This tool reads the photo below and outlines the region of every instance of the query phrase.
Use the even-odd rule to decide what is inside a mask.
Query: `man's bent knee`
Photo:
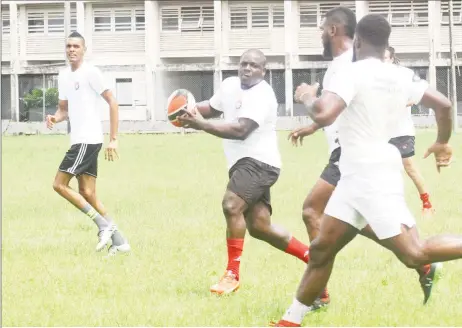
[[[313,240],[310,245],[310,265],[317,267],[326,265],[327,263],[335,258],[334,243],[332,243],[328,240],[320,236],[319,236]]]
[[[309,227],[317,227],[319,226],[322,215],[322,213],[321,213],[312,207],[311,206],[307,206],[303,208],[302,213],[303,220],[306,226]]]
[[[246,207],[246,204],[244,200],[237,195],[232,192],[228,191],[226,191],[222,201],[222,205],[223,213],[224,213],[226,217],[230,217],[235,216],[242,215]]]
[[[70,178],[65,175],[61,172],[58,172],[58,173],[55,178],[53,184],[53,188],[59,195],[63,194],[68,186],[70,179]]]
[[[87,187],[79,188],[79,193],[89,202],[91,202],[95,197],[95,190],[92,189]]]
[[[247,228],[250,235],[254,238],[262,240],[266,240],[268,233],[271,228],[270,212],[266,204],[260,202],[254,206],[248,211],[246,219],[247,224]]]
[[[60,182],[55,180],[53,183],[53,187],[54,191],[55,191],[59,194],[62,194],[66,188],[67,186],[64,184]]]

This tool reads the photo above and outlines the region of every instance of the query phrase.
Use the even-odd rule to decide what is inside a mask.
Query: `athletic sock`
[[[93,220],[98,227],[99,231],[103,230],[104,229],[109,225],[106,219],[100,214],[88,203],[86,203],[83,208],[80,209],[81,211]]]
[[[294,298],[293,302],[286,312],[282,318],[284,321],[298,325],[300,325],[304,317],[309,310],[309,306],[303,304],[296,299]]]
[[[236,275],[236,279],[239,280],[240,258],[242,254],[243,249],[244,239],[227,239],[228,260],[227,271],[231,271],[232,273]]]
[[[306,263],[309,261],[309,247],[293,237],[292,236],[287,247],[285,251],[285,252],[294,256],[298,258]]]
[[[112,236],[111,238],[112,240],[112,245],[117,246],[119,246],[125,244],[126,242],[125,238],[124,238],[119,230],[116,230]],[[110,216],[106,214],[104,217],[109,224],[114,224],[114,222]]]

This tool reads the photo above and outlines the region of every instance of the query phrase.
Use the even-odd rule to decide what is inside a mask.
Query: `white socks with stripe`
[[[293,302],[286,312],[282,318],[282,320],[284,320],[295,324],[299,324],[300,325],[304,317],[309,310],[309,306],[305,305],[300,302],[295,298],[294,298]]]

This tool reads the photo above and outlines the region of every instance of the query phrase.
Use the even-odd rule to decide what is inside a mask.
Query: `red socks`
[[[244,242],[244,239],[227,239],[228,260],[227,271],[231,271],[236,275],[236,279],[239,280],[240,258],[242,254]],[[285,252],[294,256],[307,263],[309,259],[309,247],[297,240],[296,238],[292,237],[289,242],[289,243]]]
[[[298,258],[306,263],[309,261],[309,247],[293,237],[289,240],[289,243],[285,252],[294,256]]]
[[[429,199],[429,195],[428,193],[424,193],[420,195],[420,198],[423,203],[423,208],[426,209],[431,209],[432,207],[431,203]]]
[[[231,271],[236,275],[236,279],[239,280],[239,278],[240,258],[243,250],[244,239],[227,239],[228,260],[227,271]]]

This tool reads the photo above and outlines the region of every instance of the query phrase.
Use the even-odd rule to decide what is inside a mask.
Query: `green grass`
[[[290,303],[305,267],[300,261],[257,240],[247,237],[241,267],[241,290],[230,297],[218,298],[209,294],[209,287],[223,272],[226,264],[225,223],[221,210],[221,199],[227,180],[227,172],[220,139],[202,135],[127,135],[120,138],[120,161],[108,164],[101,155],[98,192],[101,199],[116,219],[123,233],[129,237],[133,251],[131,255],[103,261],[103,253],[95,253],[96,227],[92,222],[53,191],[52,182],[58,166],[68,146],[67,136],[36,136],[4,137],[2,156],[2,229],[3,233],[2,266],[2,326],[266,326],[270,320],[279,319]],[[405,268],[390,252],[359,236],[339,254],[329,285],[333,301],[329,309],[306,317],[304,326],[462,326],[462,261],[445,263],[443,279],[436,285],[432,298],[427,306],[421,306],[423,296],[414,271]],[[280,145],[284,164],[281,176],[272,191],[274,210],[273,221],[284,226],[302,241],[309,241],[300,215],[303,199],[318,177],[327,159],[326,143],[322,133],[306,139],[303,148],[294,148],[286,140],[287,132],[280,133]],[[417,217],[422,237],[445,232],[462,234],[462,186],[460,179],[462,164],[459,160],[438,176],[432,159],[422,160],[423,150],[435,139],[435,132],[420,131],[417,137],[417,160],[430,189],[437,212],[433,219],[421,219],[417,191],[406,177],[408,203]],[[458,135],[452,140],[456,151],[462,142],[462,136]]]

